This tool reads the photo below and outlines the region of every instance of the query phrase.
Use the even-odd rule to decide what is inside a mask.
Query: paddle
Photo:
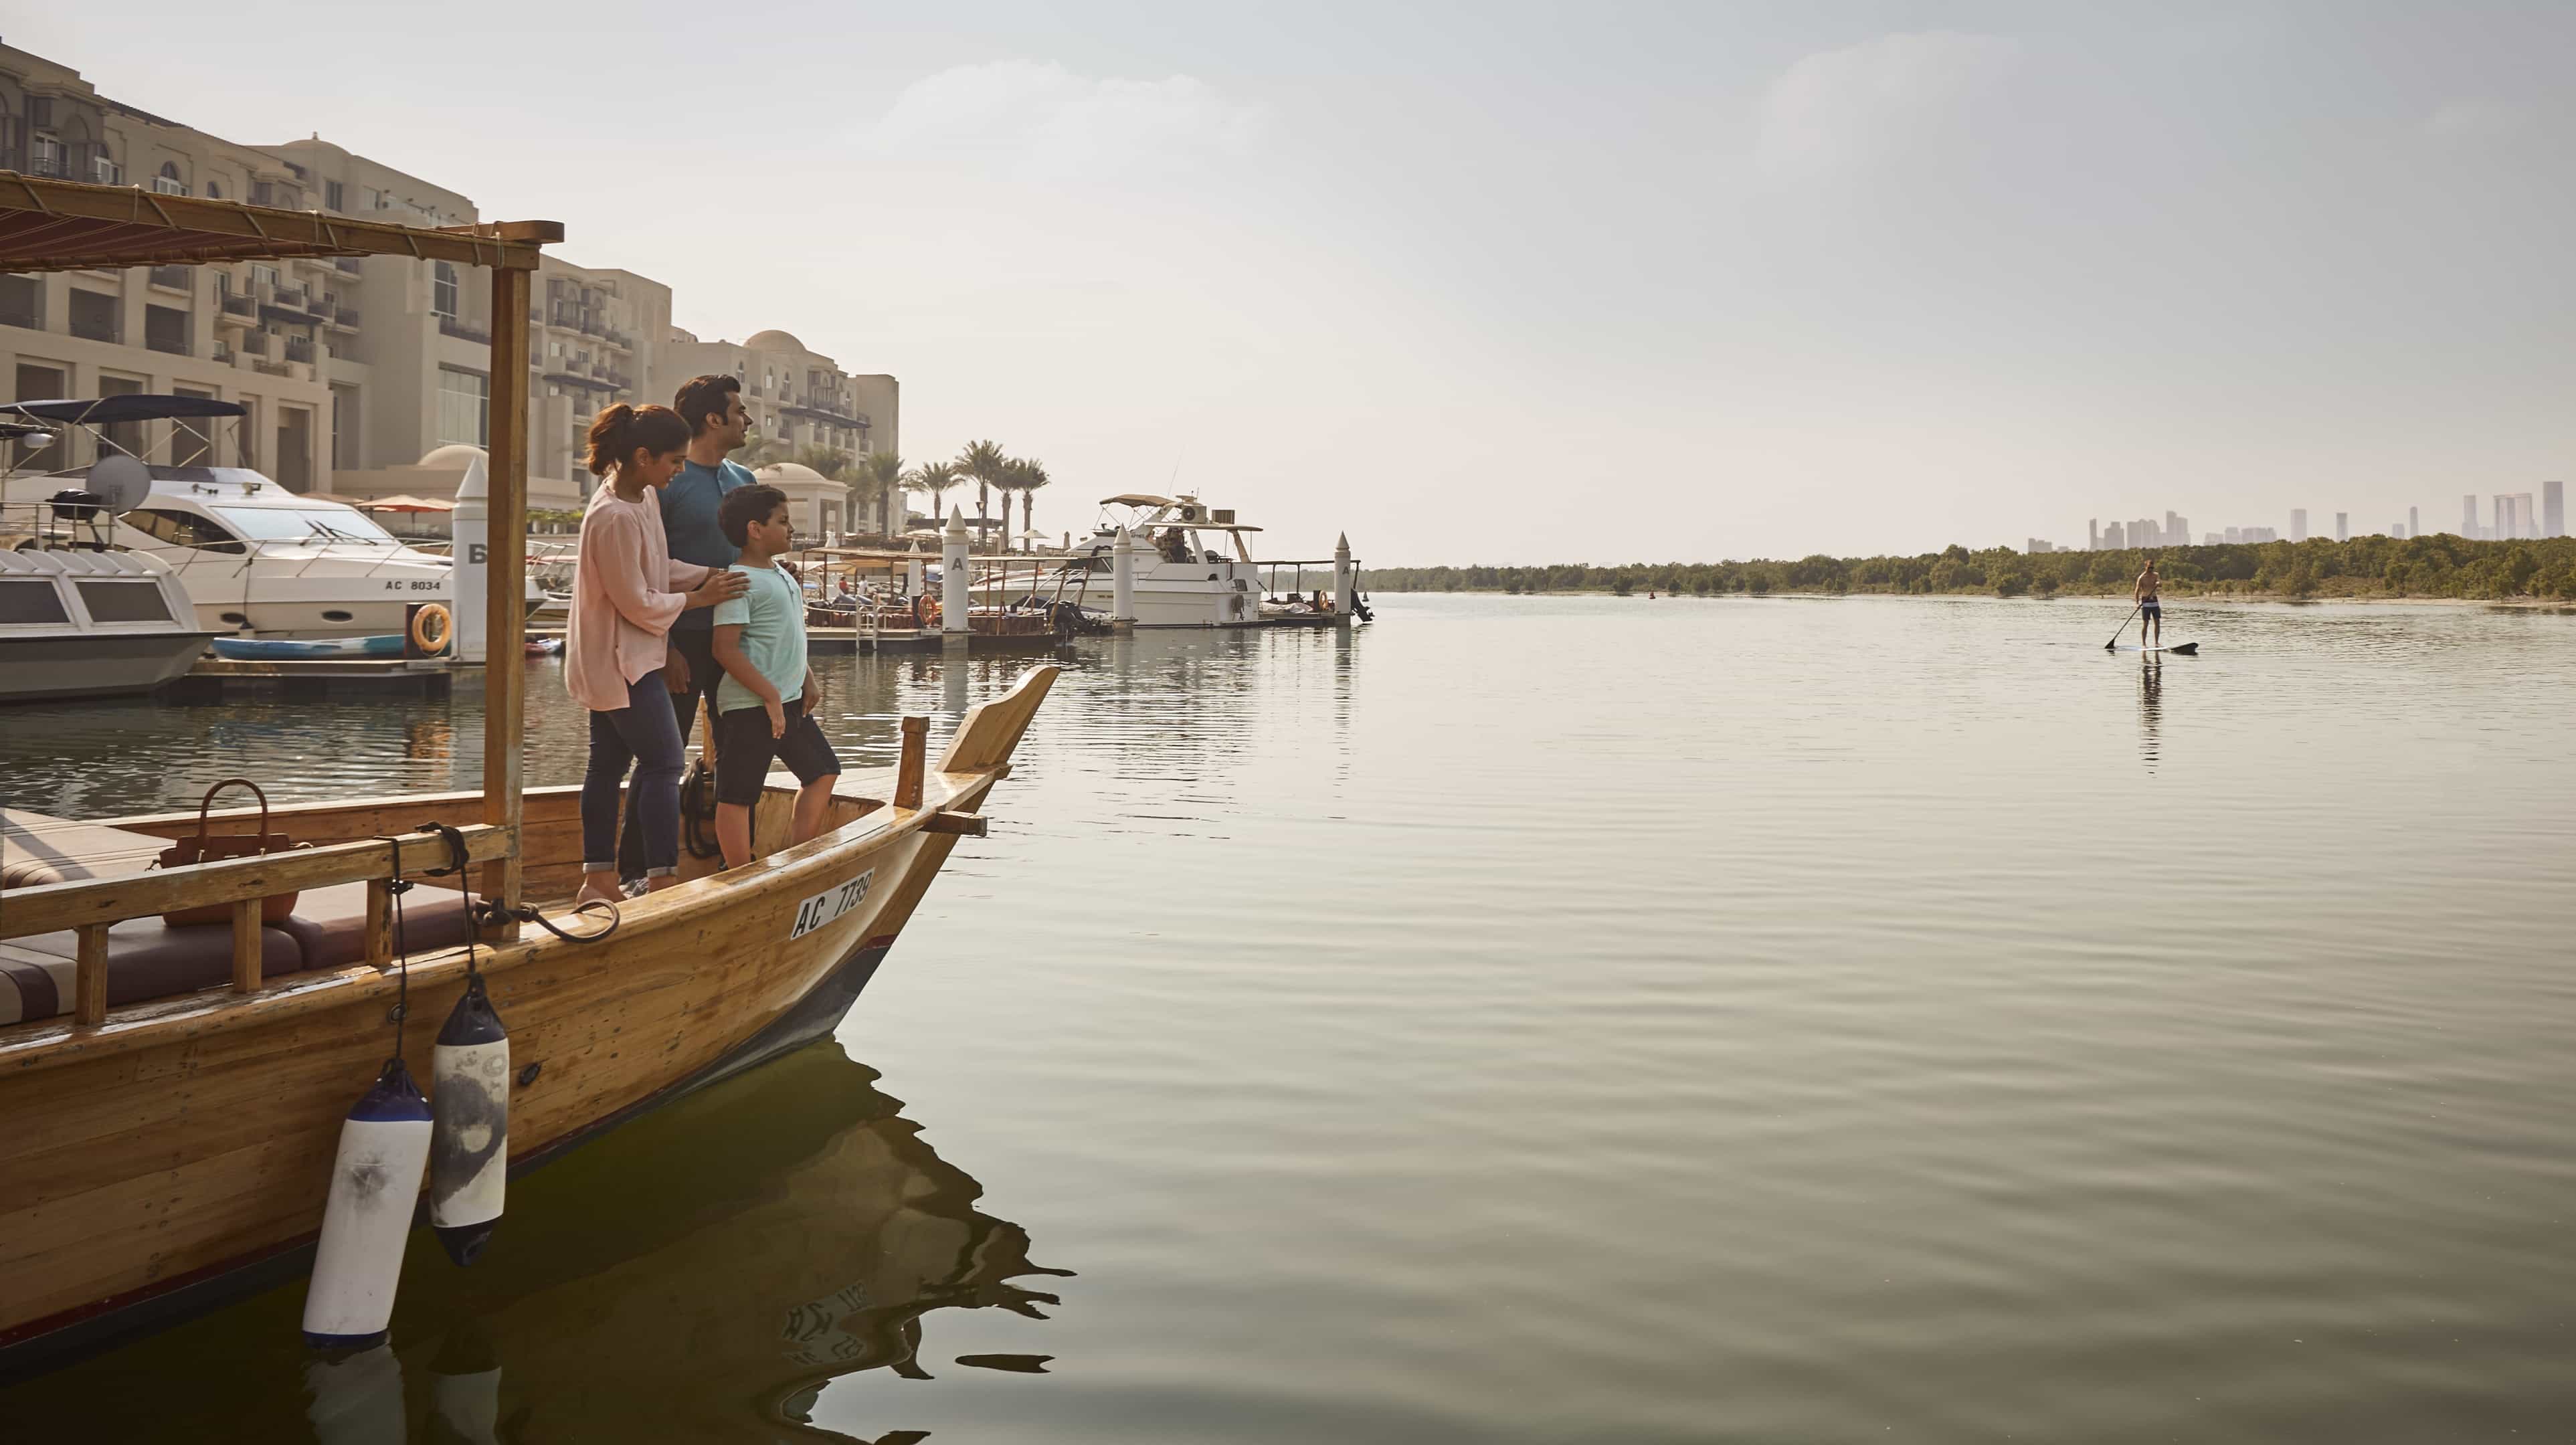
[[[2132,614],[2125,618],[2113,635],[2113,637],[2104,644],[2105,650],[2114,650],[2118,636],[2125,631],[2128,621],[2136,617],[2143,607],[2143,600],[2133,608]]]

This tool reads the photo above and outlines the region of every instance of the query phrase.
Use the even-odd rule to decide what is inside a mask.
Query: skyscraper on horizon
[[[2421,536],[2420,518],[2416,507],[2410,505],[2407,517],[2407,528],[2406,535],[2410,537],[2417,537]]]
[[[2475,494],[2464,494],[2463,503],[2463,523],[2460,534],[2464,539],[2476,540],[2480,534],[2478,519],[2478,502]]]
[[[2335,519],[2335,531],[2336,539],[2339,543],[2349,540],[2348,521],[2348,514],[2338,510]]]
[[[2102,543],[2099,519],[2088,519],[2088,550],[2097,551],[2102,549]]]
[[[2100,530],[2097,550],[2122,550],[2126,545],[2123,523],[2113,521]]]
[[[2293,543],[2304,542],[2308,536],[2307,511],[2303,508],[2295,508],[2290,512],[2290,539]]]
[[[2557,480],[2542,482],[2541,503],[2541,532],[2544,537],[2563,537],[2568,535],[2565,514],[2564,482]]]

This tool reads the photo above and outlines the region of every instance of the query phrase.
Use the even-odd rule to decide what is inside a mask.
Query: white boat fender
[[[318,1349],[366,1349],[386,1340],[405,1247],[426,1167],[433,1125],[431,1110],[399,1055],[388,1060],[374,1084],[346,1115],[337,1148],[321,1234],[302,1319],[306,1342]]]
[[[507,1139],[510,1079],[509,1038],[487,996],[483,976],[476,971],[442,1027],[433,1047],[433,1131],[430,1155],[430,1221],[450,1259],[459,1266],[471,1265],[480,1255],[503,1212],[508,1158]]]

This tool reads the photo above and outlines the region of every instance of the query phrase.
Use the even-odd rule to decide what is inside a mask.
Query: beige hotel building
[[[490,292],[482,274],[440,262],[374,257],[0,276],[0,382],[19,400],[145,392],[199,395],[241,403],[251,413],[239,439],[225,426],[212,463],[253,466],[294,490],[362,499],[399,493],[452,495],[470,448],[488,444]],[[895,447],[897,390],[892,376],[850,376],[782,331],[760,332],[744,343],[704,342],[673,328],[671,288],[630,271],[586,268],[548,254],[535,281],[531,320],[531,511],[577,512],[592,487],[580,457],[589,419],[611,401],[668,403],[680,380],[704,370],[741,375],[760,436],[791,457],[811,446],[838,454],[851,481],[869,449]],[[480,219],[471,199],[316,138],[263,147],[238,145],[100,96],[74,69],[0,44],[0,170],[424,225],[456,225]],[[790,485],[805,531],[844,531],[901,514],[902,498],[858,498],[804,467],[782,466],[771,479]],[[67,433],[46,449],[12,458],[44,469],[87,462],[86,442]],[[161,439],[139,436],[116,441],[140,451]]]

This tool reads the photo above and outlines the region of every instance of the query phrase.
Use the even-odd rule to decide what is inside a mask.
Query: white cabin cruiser
[[[209,634],[196,626],[187,595],[167,567],[148,557],[115,549],[105,540],[112,523],[96,496],[68,490],[44,503],[0,507],[0,702],[148,692],[185,673],[206,646]],[[0,440],[36,435],[34,428],[0,423]]]
[[[1104,594],[1090,605],[1105,602],[1117,532],[1124,526],[1134,547],[1134,624],[1139,627],[1215,627],[1249,625],[1261,619],[1262,583],[1245,538],[1260,528],[1236,524],[1233,511],[1208,508],[1192,495],[1170,498],[1147,494],[1122,494],[1102,500],[1103,517],[1091,537],[1074,540],[1068,555],[1085,565]]]
[[[1107,605],[1118,532],[1124,527],[1133,547],[1133,600],[1136,627],[1246,627],[1285,622],[1286,599],[1330,582],[1331,561],[1260,561],[1253,558],[1247,538],[1262,528],[1236,523],[1234,510],[1210,508],[1193,495],[1120,494],[1102,500],[1103,516],[1092,535],[1072,542],[1067,566],[1087,571],[1084,605],[1095,608]]]
[[[385,635],[405,631],[408,605],[433,601],[454,608],[452,560],[411,548],[347,503],[291,491],[249,467],[154,463],[125,453],[123,444],[149,422],[171,421],[170,453],[202,459],[216,455],[213,439],[185,423],[247,415],[239,404],[199,397],[131,394],[95,399],[0,404],[0,421],[88,431],[94,437],[98,464],[6,481],[0,501],[35,504],[66,488],[99,494],[117,515],[111,544],[164,562],[185,590],[200,626],[215,633],[267,637],[341,637]],[[129,429],[123,440],[105,433],[110,426]],[[531,602],[543,597],[531,583]]]

